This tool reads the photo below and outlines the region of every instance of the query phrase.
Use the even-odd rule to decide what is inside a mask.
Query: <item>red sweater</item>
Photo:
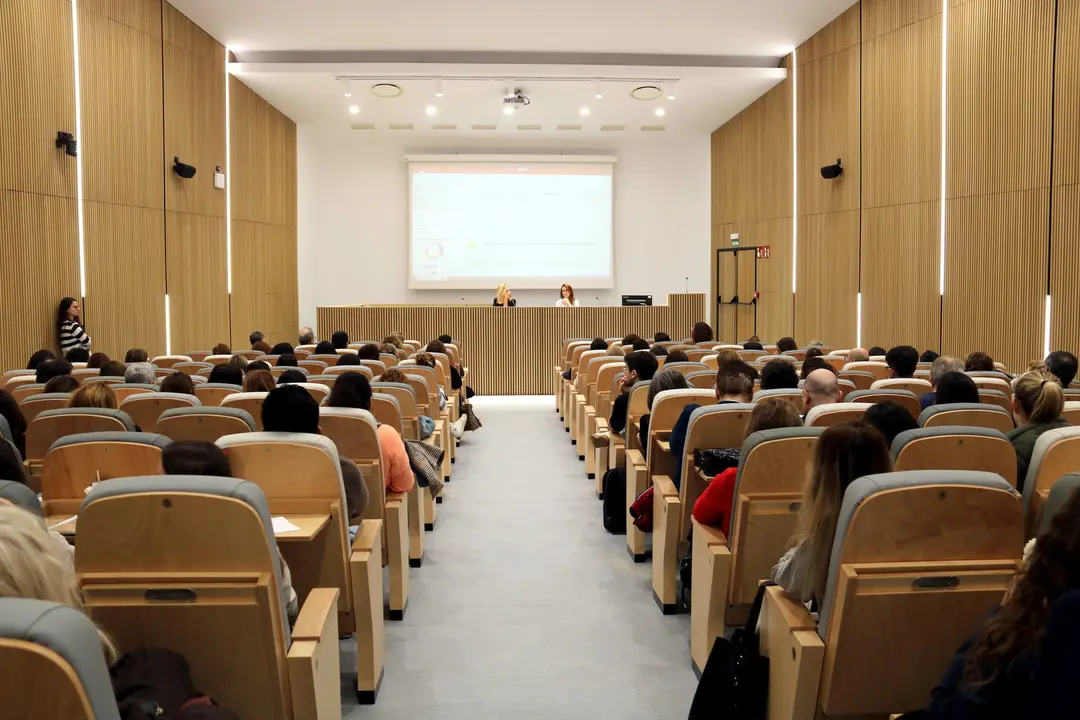
[[[721,527],[726,537],[730,538],[731,518],[734,491],[737,474],[737,468],[728,468],[716,476],[710,483],[695,503],[693,509],[693,517],[701,524],[713,527]]]

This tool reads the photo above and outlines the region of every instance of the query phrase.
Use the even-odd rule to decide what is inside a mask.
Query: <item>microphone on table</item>
[[[687,275],[685,279],[686,283],[685,292],[688,293],[688,277]]]
[[[461,297],[462,304],[466,302],[465,297]]]
[[[597,296],[595,296],[596,301],[598,306],[602,304],[600,298]]]

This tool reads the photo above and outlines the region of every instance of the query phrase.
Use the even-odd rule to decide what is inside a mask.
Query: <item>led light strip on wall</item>
[[[226,222],[227,285],[227,292],[231,298],[232,280],[232,257],[231,253],[232,241],[231,214],[231,115],[229,84],[230,79],[229,70],[229,48],[225,47],[225,144],[226,157],[225,168]]]
[[[947,228],[946,224],[947,206],[947,148],[948,126],[947,106],[948,68],[948,12],[950,0],[942,0],[942,34],[941,91],[941,182],[940,205],[940,236],[939,259],[939,294],[943,297],[945,289],[946,267],[946,242]]]
[[[78,15],[78,0],[71,0],[73,41],[74,96],[75,110],[75,136],[80,146],[76,155],[77,229],[79,273],[80,285],[80,298],[85,304],[86,292],[86,271],[84,229],[83,154],[85,150],[84,138],[81,129],[80,55],[79,42]]]
[[[793,202],[792,255],[792,293],[795,294],[797,283],[798,219],[798,150],[797,103],[798,99],[797,68],[797,50],[793,50],[791,55],[792,73],[792,137],[793,159]],[[791,322],[794,326],[794,315]]]

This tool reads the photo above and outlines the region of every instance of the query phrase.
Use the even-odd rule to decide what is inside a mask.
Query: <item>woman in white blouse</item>
[[[560,297],[556,303],[556,306],[561,307],[578,307],[580,303],[576,300],[572,286],[568,284],[562,284],[560,291]]]

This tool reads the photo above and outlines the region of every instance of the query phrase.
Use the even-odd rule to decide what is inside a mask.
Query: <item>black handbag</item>
[[[707,476],[714,476],[729,468],[738,467],[741,452],[739,448],[708,448],[704,449],[695,449],[694,454],[694,464]]]
[[[727,720],[760,720],[766,717],[769,671],[769,659],[761,656],[756,628],[766,587],[775,584],[770,582],[759,586],[746,627],[736,630],[730,640],[717,636],[700,679],[689,714],[689,720],[714,720],[721,717]]]

